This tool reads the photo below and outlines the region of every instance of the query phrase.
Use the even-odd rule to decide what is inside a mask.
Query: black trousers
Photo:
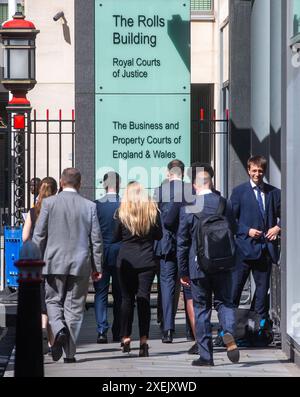
[[[149,268],[134,268],[127,262],[122,262],[120,268],[118,269],[122,300],[121,309],[121,319],[120,330],[121,337],[130,336],[132,332],[132,327],[134,312],[135,297],[137,302],[138,320],[140,337],[146,336],[148,338],[149,334],[151,313],[150,310],[150,296],[151,288],[156,271],[155,267]]]

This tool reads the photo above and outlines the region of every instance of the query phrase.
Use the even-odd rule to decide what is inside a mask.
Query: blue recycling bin
[[[15,266],[15,262],[19,259],[20,250],[22,245],[22,227],[14,227],[4,226],[4,247],[5,269],[5,287],[18,287],[18,270]]]

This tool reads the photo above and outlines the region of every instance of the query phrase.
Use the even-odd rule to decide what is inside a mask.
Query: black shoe
[[[214,366],[214,364],[213,360],[205,360],[201,359],[201,356],[199,359],[195,360],[192,361],[192,366]]]
[[[162,343],[172,343],[173,341],[173,331],[171,330],[167,330],[169,331],[164,331],[162,338]]]
[[[186,340],[189,341],[195,341],[195,339],[192,332],[193,331],[187,330],[186,335]]]
[[[108,343],[108,341],[106,333],[98,333],[97,342],[99,344],[104,344]]]
[[[58,361],[61,357],[63,353],[63,349],[62,349],[65,344],[67,340],[67,335],[66,330],[64,327],[56,336],[53,346],[51,348],[51,352],[53,360],[54,361]]]
[[[122,352],[125,353],[129,353],[131,351],[130,342],[130,341],[128,342],[122,342],[123,346],[122,347]]]
[[[149,357],[149,347],[147,343],[143,343],[145,344],[140,345],[139,353],[139,357]]]
[[[76,358],[74,357],[72,358],[64,358],[64,363],[76,363]]]
[[[226,347],[223,341],[223,339],[221,335],[217,335],[215,339],[214,338],[213,346],[216,347]]]
[[[192,354],[191,355],[195,354],[199,354],[198,351],[198,344],[196,343],[188,350],[188,354]]]
[[[49,350],[48,341],[48,337],[47,330],[44,328],[42,328],[42,333],[43,349],[43,353],[44,355],[48,354]]]
[[[239,350],[236,344],[234,337],[229,333],[225,333],[223,337],[223,341],[226,346],[227,350],[227,355],[230,361],[234,363],[237,363],[239,360],[240,355]]]

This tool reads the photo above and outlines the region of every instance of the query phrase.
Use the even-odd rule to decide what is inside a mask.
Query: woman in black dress
[[[121,332],[123,352],[130,352],[130,347],[135,297],[137,302],[138,319],[140,338],[140,344],[139,357],[148,357],[148,340],[150,324],[150,294],[153,281],[158,264],[153,249],[154,241],[162,239],[162,231],[159,213],[157,205],[148,195],[144,188],[138,182],[132,182],[127,185],[120,207],[115,214],[116,221],[115,238],[116,241],[122,241],[117,263],[122,298],[121,313]]]

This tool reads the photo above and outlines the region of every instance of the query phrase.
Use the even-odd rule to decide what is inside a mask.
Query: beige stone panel
[[[55,117],[58,117],[58,112],[61,108],[64,116],[62,117],[71,118],[71,113],[74,108],[75,95],[74,92],[74,84],[68,84],[64,83],[60,84],[48,84],[38,83],[28,94],[28,98],[30,101],[33,109],[37,109],[38,117],[43,117],[46,113],[46,109],[49,109],[51,114],[55,114]]]
[[[199,21],[191,23],[191,83],[214,83],[216,78],[215,77],[215,69],[216,59],[217,55],[215,47],[215,23],[211,22],[202,22]]]
[[[36,76],[38,82],[54,83],[59,82],[69,83],[74,82],[74,0],[53,0],[49,1],[33,0],[27,0],[25,3],[25,10],[26,18],[32,21],[40,31],[36,40],[36,65],[37,71]],[[60,11],[64,12],[66,22],[61,19],[54,21],[52,17]]]
[[[62,132],[65,132],[61,137],[61,153],[59,143],[59,134],[53,134],[59,131],[59,125],[58,121],[53,121],[49,123],[49,130],[51,133],[48,140],[46,135],[47,127],[46,122],[37,122],[35,130],[36,134],[34,137],[34,125],[32,125],[31,146],[31,168],[33,171],[34,161],[34,138],[36,141],[36,152],[39,154],[36,157],[36,175],[41,178],[47,176],[47,148],[48,146],[49,164],[49,175],[58,180],[60,172],[59,167],[60,152],[62,161],[61,165],[62,169],[72,166],[72,135],[68,133],[72,132],[72,122],[62,122]],[[49,108],[49,120],[59,120],[59,110],[62,109],[62,120],[72,120],[72,109],[74,109],[74,84],[43,84],[39,83],[28,95],[28,99],[31,101],[32,109],[32,118],[35,109],[37,120],[46,120],[46,112]]]

